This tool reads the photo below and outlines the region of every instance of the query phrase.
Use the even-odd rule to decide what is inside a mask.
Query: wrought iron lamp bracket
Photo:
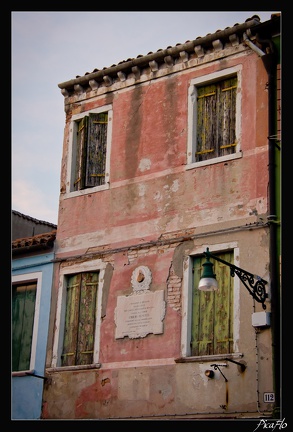
[[[211,364],[213,365],[209,365],[215,369],[213,370],[218,370],[221,374],[225,380],[225,382],[228,382],[228,380],[223,373],[220,368],[220,366],[223,367],[225,366],[226,367],[228,366],[225,364]]]
[[[263,309],[266,309],[265,301],[268,296],[265,289],[267,282],[259,276],[255,275],[240,268],[214,255],[209,252],[208,247],[207,250],[204,254],[207,258],[212,258],[230,267],[230,273],[232,278],[236,274],[244,285],[252,297],[258,302],[262,304]]]
[[[247,289],[252,297],[258,302],[262,304],[263,309],[266,309],[266,305],[264,303],[268,295],[266,292],[265,287],[266,281],[265,281],[257,275],[253,275],[243,270],[236,267],[231,266],[230,272],[232,277],[236,274]]]

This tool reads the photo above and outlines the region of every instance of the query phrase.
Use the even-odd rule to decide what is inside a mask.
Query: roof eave
[[[58,84],[59,89],[70,89],[77,85],[86,86],[90,80],[97,80],[101,79],[105,76],[111,76],[115,75],[119,72],[122,72],[128,69],[128,70],[136,66],[142,67],[150,63],[148,62],[162,60],[168,56],[178,56],[180,52],[184,51],[188,52],[193,51],[196,46],[202,45],[202,46],[211,44],[214,41],[220,39],[229,39],[229,36],[236,34],[241,35],[249,29],[254,27],[256,28],[260,25],[259,20],[255,18],[248,21],[242,24],[239,24],[216,32],[179,45],[162,50],[160,50],[155,53],[151,53],[147,55],[138,57],[107,68],[83,75],[83,76]]]

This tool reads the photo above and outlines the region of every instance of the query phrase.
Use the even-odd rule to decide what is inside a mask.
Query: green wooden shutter
[[[233,77],[208,85],[197,88],[197,136],[196,161],[202,161],[221,156],[235,152],[236,144],[236,105],[237,83],[237,77]]]
[[[86,174],[85,187],[92,187],[97,185],[101,185],[105,183],[106,156],[107,144],[107,135],[108,117],[108,113],[107,112],[103,113],[95,114],[90,114],[89,119],[89,129],[87,145],[87,151]]]
[[[37,284],[33,284],[18,286],[13,286],[12,301],[12,371],[28,370],[30,366],[31,347],[33,334],[33,330],[35,311],[36,292]]]
[[[233,77],[225,80],[220,83],[219,90],[219,99],[218,108],[219,112],[218,139],[218,156],[222,156],[228,154],[234,153],[236,148],[236,104],[237,82],[237,78]]]
[[[80,190],[84,188],[85,184],[85,180],[86,158],[86,147],[88,132],[87,133],[88,125],[88,116],[84,116],[81,120],[77,122],[76,148],[76,160],[75,171],[74,190]]]
[[[230,267],[217,261],[214,261],[215,265],[214,270],[217,277],[219,289],[215,293],[215,311],[214,332],[215,336],[214,341],[214,353],[219,354],[233,352],[233,279],[230,274]],[[233,258],[232,253],[228,252],[220,255],[221,259],[233,264]]]
[[[62,359],[62,366],[67,366],[89,364],[93,363],[93,358],[95,331],[96,303],[98,283],[98,273],[82,273],[68,277],[67,290],[66,311],[64,337]]]
[[[216,151],[217,133],[217,129],[216,106],[217,98],[216,85],[210,85],[198,88],[197,105],[197,137],[196,160],[200,161],[209,159],[217,156],[215,152]]]
[[[233,282],[230,273],[230,268],[222,264],[217,261],[213,261],[219,287],[218,291],[205,292],[197,289],[202,271],[202,265],[206,258],[203,257],[194,259],[193,271],[194,277],[192,315],[191,344],[191,352],[192,356],[219,354],[223,354],[232,352],[233,346]],[[231,262],[232,258],[232,253],[228,253],[218,255],[226,261]]]
[[[80,290],[81,274],[68,277],[67,285],[66,306],[65,326],[64,333],[64,337],[62,359],[62,366],[70,366],[76,364],[76,351],[78,332],[79,312]]]
[[[80,306],[79,326],[77,348],[77,364],[90,364],[93,362],[94,344],[96,316],[96,304],[98,281],[98,273],[84,273],[82,278]]]

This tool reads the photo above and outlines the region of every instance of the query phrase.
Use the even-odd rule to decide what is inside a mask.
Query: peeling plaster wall
[[[264,404],[259,395],[271,389],[271,372],[272,365],[270,329],[264,329],[256,333],[251,324],[251,315],[254,309],[252,299],[243,287],[240,291],[241,315],[239,319],[241,324],[238,343],[240,352],[244,354],[242,361],[247,367],[243,373],[236,364],[227,362],[227,367],[221,369],[228,381],[227,383],[218,370],[213,381],[205,376],[205,370],[212,369],[211,363],[224,363],[207,359],[189,363],[175,363],[181,356],[180,338],[183,311],[182,307],[183,285],[183,262],[195,247],[206,242],[206,237],[193,240],[177,241],[170,245],[143,247],[132,250],[106,255],[107,265],[105,288],[103,292],[101,325],[100,332],[100,359],[101,367],[94,370],[54,371],[48,367],[43,399],[43,418],[54,419],[85,419],[159,417],[188,414],[198,417],[206,415],[212,417],[230,414],[244,416],[255,415],[258,408],[265,411],[271,408],[268,404]],[[150,334],[145,337],[133,339],[127,338],[115,339],[115,328],[114,315],[118,296],[131,295],[131,276],[134,269],[142,265],[147,266],[152,272],[151,292],[163,289],[166,303],[166,314],[163,322],[164,330],[161,335]],[[230,242],[237,241],[241,250],[247,251],[241,255],[241,265],[256,273],[260,268],[260,262],[264,262],[268,239],[264,229],[245,232],[220,233],[207,238],[209,242],[217,244],[224,240]],[[263,252],[256,248],[250,249],[249,244],[262,244],[264,248]],[[268,269],[263,268],[262,276],[267,277]],[[258,256],[253,255],[257,249]]]
[[[267,140],[267,76],[260,58],[250,50],[240,53],[236,50],[235,54],[169,75],[99,95],[89,94],[82,100],[76,100],[66,105],[66,121],[62,164],[60,205],[56,246],[55,288],[52,298],[52,309],[47,356],[47,379],[43,399],[43,418],[54,419],[152,418],[188,414],[200,417],[219,417],[231,413],[236,416],[259,416],[259,409],[269,411],[271,406],[262,402],[259,395],[272,389],[271,330],[266,329],[257,334],[251,324],[252,310],[260,310],[244,288],[240,292],[239,340],[236,341],[247,367],[242,373],[236,364],[229,363],[224,371],[228,382],[217,372],[213,381],[206,377],[204,371],[211,368],[209,358],[187,363],[180,362],[182,341],[183,304],[186,294],[183,282],[186,259],[195,248],[209,245],[234,242],[241,251],[240,266],[268,278],[268,228],[260,224],[267,214],[268,163]],[[186,170],[187,159],[188,89],[190,80],[238,64],[242,65],[242,95],[241,140],[242,158]],[[56,330],[56,302],[59,286],[59,272],[62,267],[87,261],[88,257],[96,257],[106,265],[101,307],[99,369],[63,371],[51,369],[54,334]],[[110,187],[106,190],[68,198],[66,189],[69,125],[72,115],[109,103],[113,103],[113,126],[110,165]],[[163,290],[166,307],[162,334],[149,334],[145,337],[115,339],[115,311],[118,296],[131,295],[131,274],[139,266],[147,266],[152,272],[151,292]]]
[[[187,121],[187,102],[188,86],[191,79],[222,68],[221,61],[206,65],[204,69],[196,68],[119,91],[114,91],[112,97],[106,95],[78,103],[71,108],[71,115],[113,101],[113,126],[110,169],[110,189],[91,194],[65,199],[60,194],[60,208],[57,237],[60,253],[74,250],[78,253],[84,248],[105,244],[128,243],[131,237],[136,242],[141,232],[145,238],[156,238],[162,233],[197,226],[211,225],[223,221],[236,221],[240,218],[251,217],[251,222],[257,221],[257,216],[266,212],[267,204],[267,170],[268,158],[266,134],[259,132],[267,129],[267,106],[266,73],[258,56],[252,54],[226,61],[225,67],[231,67],[238,63],[242,63],[242,91],[241,146],[243,155],[241,159],[194,169],[186,170]],[[67,151],[68,128],[65,128],[65,138],[64,159]],[[63,164],[62,179],[66,178],[67,165]]]

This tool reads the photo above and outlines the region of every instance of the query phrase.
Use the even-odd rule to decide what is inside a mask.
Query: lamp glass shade
[[[218,284],[215,278],[215,274],[213,272],[213,265],[210,261],[208,254],[206,257],[206,262],[203,263],[203,272],[198,287],[199,290],[204,291],[214,291],[218,289]]]
[[[214,291],[218,289],[218,284],[216,279],[211,277],[203,277],[202,279],[201,277],[198,287],[198,289],[202,291]]]

